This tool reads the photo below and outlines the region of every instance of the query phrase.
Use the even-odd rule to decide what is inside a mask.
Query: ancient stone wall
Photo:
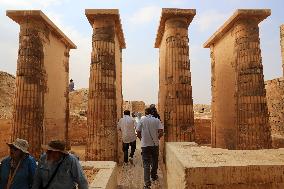
[[[121,49],[125,47],[124,40],[119,18],[118,9],[110,9],[106,10],[102,9],[87,9],[85,13],[90,23],[93,28],[92,49],[91,66],[90,70],[89,89],[88,111],[87,116],[88,133],[86,153],[86,160],[107,160],[118,161],[118,153],[117,149],[118,145],[117,127],[118,115],[118,104],[117,100],[121,102],[120,106],[122,106],[122,99],[117,99],[123,95],[119,94],[115,94],[121,91],[121,83],[116,83],[121,81],[121,75],[117,76],[117,73],[121,72],[119,64],[121,64]],[[119,113],[121,117],[120,111],[122,107],[119,107]],[[119,41],[119,48],[117,48],[117,44]]]
[[[44,98],[44,143],[46,144],[50,141],[56,139],[64,140],[68,141],[67,138],[69,114],[69,90],[68,86],[69,80],[69,48],[63,43],[52,33],[49,36],[49,42],[44,47],[44,53],[45,51],[44,60],[44,65],[46,72],[46,90]]]
[[[33,10],[31,11],[7,11],[7,15],[20,25],[20,32],[16,79],[16,91],[14,103],[12,139],[21,138],[26,139],[30,145],[30,153],[37,158],[41,155],[41,145],[44,143],[45,135],[49,136],[48,131],[49,126],[60,130],[52,134],[61,139],[66,139],[66,133],[64,137],[60,136],[62,132],[66,130],[66,120],[68,120],[68,95],[66,93],[68,82],[68,59],[64,58],[65,50],[76,47],[40,10]],[[57,124],[59,116],[64,117],[64,122],[60,121],[57,126],[52,127]],[[58,67],[62,69],[57,70]]]
[[[3,156],[4,157],[9,155],[9,149],[7,145],[8,141],[9,143],[11,138],[12,124],[12,120],[10,119],[0,119],[0,160]]]
[[[199,147],[194,143],[182,142],[184,143],[175,143],[166,143],[166,158],[167,180],[167,184],[168,188],[176,188],[183,189],[187,188],[222,189],[280,189],[284,187],[284,177],[283,173],[284,169],[284,164],[283,157],[284,149],[251,150],[231,150],[206,147]]]
[[[70,143],[72,146],[76,145],[86,145],[87,141],[87,130],[88,132],[87,123],[87,114],[88,94],[88,89],[79,89],[69,93],[69,99],[70,111],[68,135]]]
[[[132,106],[131,101],[124,101],[123,104],[123,111],[126,110],[130,110],[128,111],[132,112]]]
[[[142,101],[131,101],[132,107],[132,112],[139,112],[143,114],[145,113],[145,110],[146,106],[144,102]]]
[[[284,78],[284,24],[280,26],[280,42],[281,50],[282,62],[283,76]]]
[[[211,145],[211,119],[204,119],[200,118],[196,119],[195,117],[194,121],[195,131],[195,141],[197,144],[204,145]]]
[[[274,148],[277,148],[284,147],[284,95],[284,78],[283,77],[270,80],[265,82],[266,86],[266,94],[267,102],[269,113],[269,121],[271,128],[272,140],[272,144]]]
[[[258,149],[271,147],[271,134],[268,119],[268,111],[266,101],[263,74],[263,66],[262,66],[258,24],[270,14],[270,10],[241,9],[236,11],[232,17],[204,44],[204,47],[210,47],[211,51],[212,83],[212,146],[231,149]]]
[[[159,108],[162,122],[164,123],[165,129],[165,141],[194,141],[194,122],[192,92],[190,67],[188,39],[188,27],[192,20],[195,14],[195,10],[191,9],[162,9],[162,14],[155,44],[155,48],[159,48],[160,53],[159,72]]]

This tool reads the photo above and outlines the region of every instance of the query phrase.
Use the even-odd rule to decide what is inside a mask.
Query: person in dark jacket
[[[7,144],[10,148],[10,156],[9,156],[5,158],[1,161],[0,170],[0,189],[29,189],[32,187],[33,179],[35,173],[36,167],[36,160],[30,155],[29,154],[28,149],[29,145],[27,141],[26,140],[17,138],[13,143],[7,143]]]

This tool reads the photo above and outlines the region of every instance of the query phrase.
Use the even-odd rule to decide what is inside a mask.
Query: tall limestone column
[[[260,47],[259,30],[258,24],[263,20],[270,15],[270,10],[252,9],[241,9],[236,11],[232,17],[204,44],[206,48],[210,47],[211,51],[212,83],[212,146],[231,149],[249,150],[267,148],[271,148],[271,132],[268,120],[268,112],[264,82]]]
[[[43,142],[44,97],[44,95],[46,88],[46,75],[43,60],[44,59],[43,44],[45,40],[43,38],[48,35],[47,31],[42,23],[38,22],[35,20],[26,19],[21,25],[20,29],[19,46],[16,77],[16,92],[14,104],[13,123],[12,122],[13,127],[12,140],[19,138],[23,138],[29,141],[30,149],[30,153],[38,157],[39,157],[41,150],[41,145]]]
[[[56,128],[55,135],[51,136],[55,139],[67,140],[67,136],[68,118],[69,113],[68,108],[68,91],[66,91],[68,84],[69,71],[68,67],[69,61],[65,56],[69,55],[69,50],[76,47],[46,16],[41,10],[9,10],[5,14],[20,25],[19,44],[16,78],[16,92],[14,102],[14,107],[12,129],[12,141],[18,138],[26,139],[29,143],[29,152],[38,159],[42,150],[41,146],[49,133],[44,131],[55,125],[53,129]],[[50,103],[56,103],[55,107]],[[55,111],[56,116],[53,115]]]
[[[122,113],[117,111],[118,107],[121,110],[118,106],[117,100],[122,101],[122,95],[116,95],[120,91],[121,94],[121,75],[117,75],[122,71],[117,71],[117,68],[121,70],[121,66],[117,66],[117,64],[121,64],[121,49],[125,48],[125,44],[118,11],[117,9],[87,9],[85,13],[93,29],[91,64],[90,70],[89,87],[88,112],[87,117],[88,133],[86,153],[86,160],[109,161],[118,161],[117,127],[118,115]],[[123,103],[119,103],[121,107]]]
[[[283,76],[284,78],[284,24],[280,26],[280,40],[281,50],[282,62]]]
[[[159,48],[160,57],[159,68],[159,72],[160,76],[159,81],[159,110],[161,115],[161,119],[165,127],[165,142],[190,141],[194,141],[194,122],[193,105],[190,66],[189,51],[188,41],[189,43],[188,32],[188,27],[196,13],[195,9],[176,9],[166,8],[162,10],[162,14],[154,48]]]

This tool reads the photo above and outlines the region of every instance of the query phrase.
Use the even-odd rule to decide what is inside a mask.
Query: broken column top
[[[50,30],[52,32],[67,46],[71,49],[75,49],[77,48],[75,44],[56,26],[41,10],[7,10],[6,12],[6,16],[7,16],[19,24],[23,23],[24,22],[28,19],[33,19],[38,20],[46,24],[47,26]]]
[[[117,34],[120,45],[121,48],[124,49],[126,48],[126,45],[123,32],[120,18],[119,11],[118,9],[85,9],[85,14],[88,20],[92,27],[95,19],[100,17],[109,16],[113,17],[115,21],[115,25],[116,33]]]
[[[155,48],[159,48],[164,34],[165,28],[165,21],[171,18],[178,18],[183,17],[187,19],[187,24],[189,25],[191,22],[196,13],[196,9],[186,9],[168,8],[163,8],[162,10],[162,14],[160,18],[160,22],[157,33],[156,38],[155,44]]]
[[[204,48],[208,48],[213,44],[217,42],[229,31],[238,20],[248,18],[253,18],[258,20],[258,22],[260,22],[272,14],[270,9],[237,9],[233,15],[214,33],[204,44],[203,46]]]

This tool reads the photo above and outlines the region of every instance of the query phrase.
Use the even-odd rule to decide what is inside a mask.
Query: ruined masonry
[[[155,44],[155,48],[159,48],[159,54],[160,58],[159,67],[159,100],[158,104],[161,116],[161,119],[165,126],[165,141],[194,141],[194,122],[193,105],[189,53],[189,48],[188,44],[189,40],[188,35],[188,27],[196,13],[195,9],[179,9],[163,8]]]
[[[284,78],[284,24],[280,26],[280,42],[281,48],[282,62],[283,76]]]
[[[251,150],[232,150],[216,148],[212,148],[203,146],[199,147],[196,143],[188,142],[167,142],[166,147],[167,187],[170,189],[174,188],[187,189],[284,189],[284,177],[283,173],[284,169],[284,163],[283,159],[284,149],[273,149]]]
[[[122,86],[121,75],[122,51],[125,47],[125,43],[122,29],[120,21],[118,9],[86,9],[85,13],[93,29],[92,46],[92,52],[89,83],[89,93],[87,118],[88,134],[86,152],[86,160],[108,161],[118,161],[118,139],[116,126],[118,120],[122,115]]]
[[[266,92],[267,104],[269,112],[269,121],[271,129],[272,145],[273,148],[283,148],[284,146],[284,113],[283,115],[284,109],[284,78],[282,75],[282,77],[267,81],[265,83]],[[282,68],[284,65],[284,25],[280,25],[280,42],[282,58]]]
[[[261,55],[258,24],[270,15],[272,11],[265,9],[238,9],[225,23],[204,45],[205,48],[210,48],[211,52],[212,88],[212,146],[216,147],[232,149],[259,149],[271,147],[271,133],[268,121],[268,113],[263,75],[263,69]]]
[[[47,18],[45,14],[38,10],[24,11],[8,11],[5,14],[20,25],[19,44],[16,78],[16,93],[14,103],[12,140],[18,137],[28,140],[31,154],[38,158],[41,152],[41,145],[52,139],[52,136],[64,140],[68,140],[68,121],[69,117],[68,90],[69,64],[69,50],[77,47]],[[56,135],[51,134],[56,131]]]

